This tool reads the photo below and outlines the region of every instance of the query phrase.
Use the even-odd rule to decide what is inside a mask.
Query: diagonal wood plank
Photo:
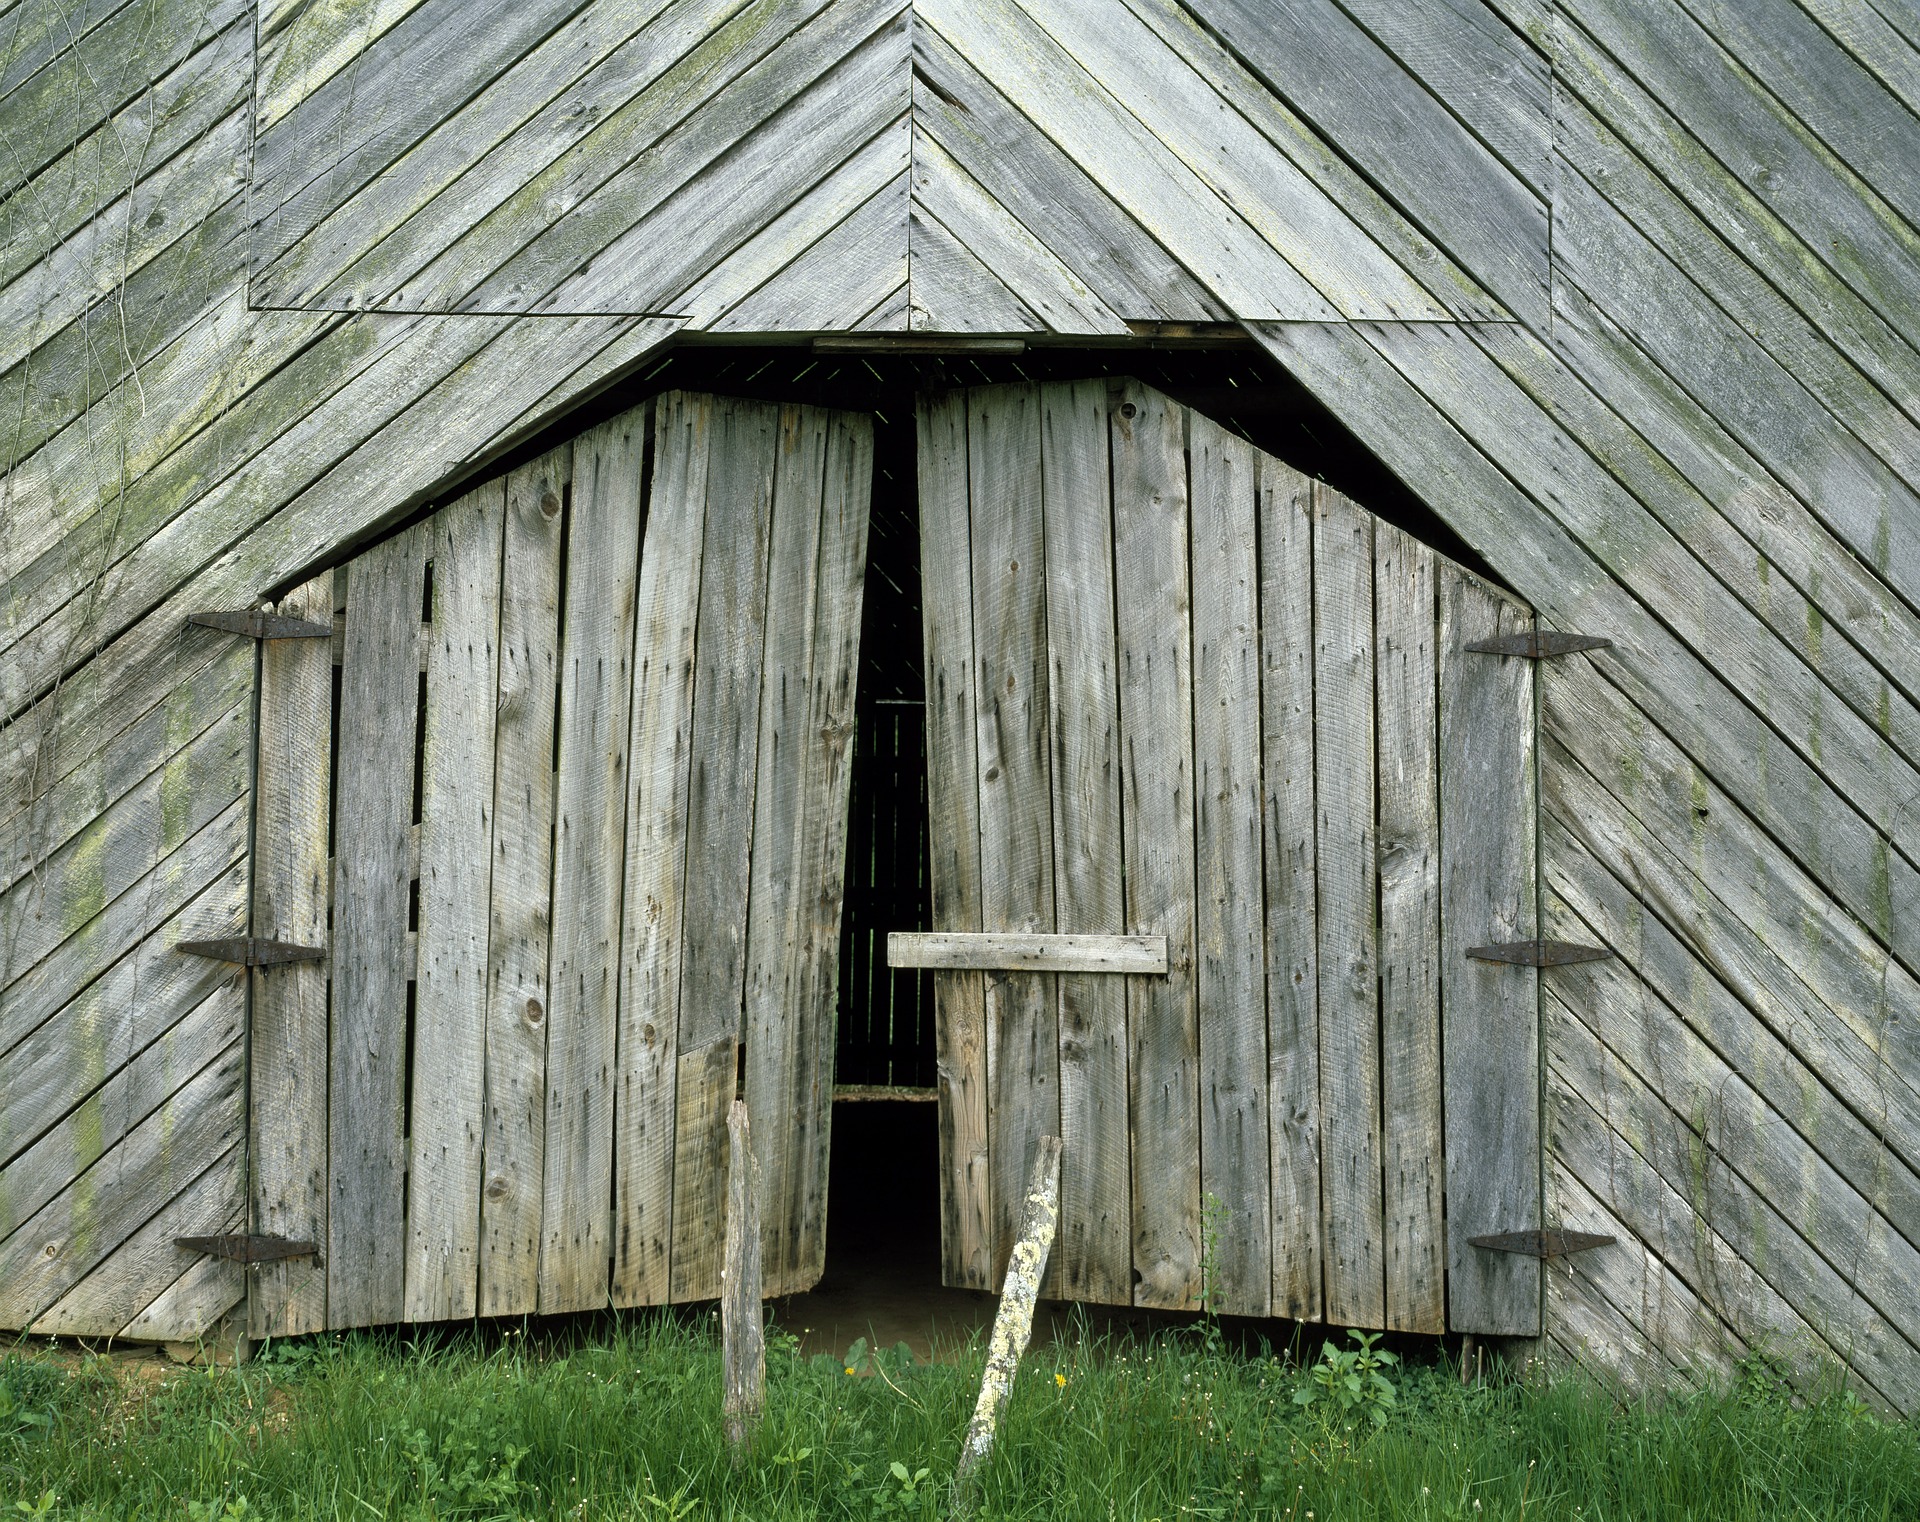
[[[0,1167],[5,1165],[89,1094],[144,1057],[155,1042],[170,1040],[178,1022],[236,975],[232,965],[178,954],[173,948],[179,939],[195,939],[201,925],[229,929],[246,921],[247,863],[236,859],[209,887],[164,919],[58,1011],[0,1057],[0,1088],[10,1101],[0,1112]]]
[[[451,0],[425,0],[380,36],[369,36],[350,67],[338,70],[264,127],[254,149],[253,191],[260,249],[267,258],[283,249],[452,109],[469,98],[494,75],[586,4],[588,0],[536,0],[499,15]],[[439,66],[423,75],[418,59],[437,58]],[[378,102],[382,109],[367,111],[362,102]]]
[[[215,1234],[241,1229],[246,1219],[246,1148],[234,1144],[35,1321],[47,1335],[112,1336],[137,1318],[145,1323],[144,1336],[193,1340],[212,1330],[215,1320],[246,1297],[245,1269],[234,1263],[219,1263],[211,1284],[197,1284],[194,1295],[169,1295],[190,1256],[175,1244],[179,1236]]]
[[[1331,140],[1359,170],[1522,322],[1541,323],[1547,309],[1547,207],[1543,196],[1504,164],[1370,34],[1329,0],[1191,0],[1193,11],[1267,87]]]
[[[1511,321],[1513,316],[1453,260],[1437,249],[1334,146],[1256,78],[1180,0],[1125,0],[1126,4],[1262,134],[1266,141],[1295,165],[1365,231],[1365,235],[1456,318],[1468,321]],[[1548,119],[1543,111],[1538,125],[1544,143]]]
[[[1242,317],[1330,321],[1341,314],[1264,239],[1216,196],[1203,180],[1166,151],[1148,129],[1127,113],[1112,91],[1009,0],[918,0],[914,16],[975,65],[1037,129],[1052,139],[1156,238],[1217,298]]]
[[[910,179],[905,169],[906,132],[904,121],[890,131],[900,137],[901,172],[759,286],[738,299],[708,324],[714,332],[784,332],[812,329],[855,331],[867,321],[868,315],[905,288],[907,277],[907,226]],[[737,264],[731,261],[713,274],[714,284],[723,288],[723,299],[734,300],[740,282]],[[700,308],[708,301],[705,278],[682,298],[688,307]],[[836,175],[829,185],[837,195],[851,176]]]
[[[637,181],[625,173],[527,248],[481,288],[480,301],[510,280],[558,281],[536,305],[537,310],[695,312],[683,297],[687,286],[735,258],[752,262],[765,252],[763,231],[777,228],[795,205],[832,206],[838,198],[827,192],[849,163],[860,164],[858,149],[901,120],[907,103],[904,74],[907,49],[904,17],[886,22],[869,38],[857,30],[837,39],[805,37],[814,47],[773,54],[764,77],[746,76],[735,89],[748,92],[755,107],[779,105],[749,132],[734,128],[730,143],[686,180],[655,197],[652,173]],[[861,0],[826,12],[835,29],[873,26],[888,0]],[[702,119],[728,114],[725,94],[702,113]]]
[[[1126,334],[1125,320],[1098,298],[1081,279],[1015,217],[929,134],[916,131],[913,147],[913,200],[916,211],[979,261],[991,274],[986,278],[1003,286],[1036,322],[1055,332]],[[937,304],[929,294],[920,300],[932,312],[953,309],[951,301]]]
[[[206,1169],[209,1158],[217,1158],[244,1139],[243,1093],[244,1053],[238,1042],[188,1081],[68,1187],[0,1242],[0,1325],[30,1328],[39,1315],[88,1275],[145,1222]],[[243,1208],[243,1193],[233,1199],[235,1209]]]
[[[916,145],[935,144],[993,196],[994,200],[1053,255],[1105,305],[1125,319],[1215,321],[1227,311],[1098,182],[1025,118],[948,43],[928,27],[914,28],[913,119]]]
[[[173,1098],[183,1083],[231,1050],[240,1037],[245,1008],[244,981],[231,968],[198,1005],[174,1012],[165,1030],[104,1081],[65,1101],[42,1119],[50,1122],[35,1140],[8,1160],[4,1172],[4,1195],[0,1197],[0,1241],[20,1227],[33,1213],[68,1189],[108,1151]]]
[[[1446,320],[1455,314],[1432,296],[1329,195],[1226,102],[1210,81],[1123,4],[1090,6],[1070,0],[1016,0],[1019,5],[1078,62],[1146,129],[1160,154],[1185,166],[1310,284],[1340,314],[1350,319]]]
[[[888,59],[903,46],[898,20],[902,0],[862,0],[829,8],[810,0],[793,15],[756,13],[712,34],[658,82],[599,123],[577,151],[551,161],[486,215],[462,221],[455,236],[382,304],[393,310],[500,311],[640,310],[626,303],[669,296],[751,234],[763,219],[786,204],[780,193],[820,176],[842,156],[821,151],[865,141],[905,103],[904,82],[887,89]],[[738,206],[688,189],[705,183],[743,192]],[[677,197],[680,235],[663,241],[657,235]],[[816,88],[830,75],[853,91],[845,102]],[[644,246],[661,259],[634,262],[620,252]],[[564,219],[551,219],[556,195],[570,207]],[[762,183],[740,183],[751,158]],[[784,149],[794,158],[790,172],[775,165]],[[564,301],[551,293],[568,286]]]
[[[0,899],[0,989],[18,982],[176,850],[247,789],[252,717],[243,705],[227,713],[48,857]],[[194,723],[190,708],[183,727]]]
[[[230,935],[245,920],[245,888],[236,892],[230,874],[247,857],[251,799],[243,792],[176,850],[160,859],[121,894],[87,919],[30,972],[7,987],[0,1001],[0,1030],[25,1036],[71,1003],[143,940],[155,954],[174,941],[151,939],[165,926],[180,940]],[[182,980],[164,979],[153,986],[157,994],[197,982],[191,977]],[[144,951],[133,966],[144,966]]]
[[[537,179],[580,193],[582,172],[604,176],[673,128],[700,101],[822,6],[822,0],[680,0],[663,6],[589,6],[489,81],[478,94],[434,122],[421,138],[305,231],[259,273],[255,296],[274,305],[413,306],[403,295],[410,278]],[[520,220],[524,230],[546,225],[563,198]]]
[[[1009,289],[965,243],[916,201],[910,216],[908,266],[912,329],[924,331],[1018,333],[1041,327],[1041,320]]]
[[[904,113],[885,124],[821,181],[804,189],[737,248],[697,275],[691,284],[665,301],[705,328],[746,326],[738,316],[723,320],[745,298],[760,311],[759,326],[772,331],[838,330],[854,322],[906,269],[907,177],[910,161],[910,130]]]

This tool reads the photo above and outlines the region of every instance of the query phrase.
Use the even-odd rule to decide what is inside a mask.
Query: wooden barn
[[[769,1294],[819,1279],[835,1091],[937,1091],[941,1264],[948,1284],[995,1285],[1039,1138],[1064,1140],[1055,1298],[1515,1339],[1640,1387],[1701,1379],[1753,1358],[1920,1412],[1920,12],[1898,0],[10,0],[0,15],[0,1328],[168,1341],[701,1300],[717,1293],[730,1101],[752,1111]]]

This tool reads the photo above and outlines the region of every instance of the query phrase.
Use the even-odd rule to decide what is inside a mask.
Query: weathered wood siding
[[[1548,1334],[1570,1356],[1634,1381],[1696,1378],[1763,1351],[1809,1382],[1835,1362],[1872,1398],[1920,1410],[1919,982],[1920,588],[1914,551],[1920,518],[1920,369],[1917,39],[1867,7],[1810,0],[1747,5],[1495,0],[1489,9],[1552,62],[1555,86],[1552,315],[1511,326],[1259,326],[1258,337],[1557,627],[1611,637],[1613,649],[1547,665],[1541,686],[1544,934],[1611,947],[1619,960],[1544,973],[1548,1220],[1621,1237],[1549,1275]],[[1407,49],[1397,54],[1462,121],[1478,109],[1462,78]]]
[[[289,586],[682,330],[901,327],[1115,334],[1131,322],[1241,319],[1554,625],[1611,635],[1615,650],[1549,668],[1542,685],[1545,931],[1613,945],[1617,968],[1547,973],[1548,1217],[1623,1237],[1549,1280],[1550,1335],[1575,1357],[1625,1374],[1714,1368],[1761,1344],[1843,1361],[1866,1391],[1909,1409],[1920,1360],[1920,1287],[1898,1267],[1920,1235],[1920,838],[1920,600],[1915,581],[1920,390],[1920,32],[1897,8],[1848,0],[1280,0],[860,4],[427,0],[421,5],[19,0],[0,19],[6,231],[0,254],[0,716],[0,1062],[28,1064],[30,1046],[79,1054],[57,1099],[7,1068],[0,1127],[59,1103],[122,1178],[171,1176],[133,1129],[89,1129],[121,1075],[210,1105],[191,1189],[206,1224],[243,1214],[236,1087],[218,1063],[232,975],[164,949],[245,918],[247,781],[210,736],[251,702],[253,653],[183,617]],[[191,1332],[233,1287],[146,1279],[148,1332]],[[500,669],[560,655],[506,586]],[[945,1136],[949,1176],[985,1168],[983,1093]],[[489,1036],[487,1093],[525,1100],[530,1054]],[[537,1230],[501,1208],[481,1252],[506,1262],[537,1246]],[[517,475],[507,519],[537,557],[539,483]],[[1268,886],[1314,868],[1299,834],[1266,841]],[[942,746],[974,731],[953,689],[930,695]],[[37,1267],[6,1316],[39,1315],[65,1287]],[[1299,981],[1320,978],[1299,926],[1268,928]],[[944,928],[979,928],[978,877],[936,912]],[[1300,789],[1310,757],[1267,752],[1267,788]],[[128,1243],[138,1226],[106,1201],[81,1226]],[[1419,876],[1394,888],[1403,927],[1422,923]],[[1740,1076],[1741,1133],[1709,1056]],[[1307,666],[1262,698],[1297,705]],[[1275,1071],[1275,1112],[1303,1097]],[[531,768],[525,809],[553,808]],[[638,238],[673,257],[623,259]]]
[[[973,713],[976,725],[937,766],[931,833],[935,905],[979,899],[979,929],[959,935],[937,979],[948,1282],[983,1286],[1011,1251],[1020,1179],[1045,1134],[1062,1136],[1060,1250],[1049,1269],[1049,1293],[1076,1299],[1295,1317],[1407,1330],[1534,1334],[1540,1325],[1538,1264],[1469,1245],[1469,1236],[1539,1226],[1539,1053],[1532,972],[1465,961],[1465,947],[1533,934],[1533,678],[1529,664],[1464,647],[1530,621],[1529,610],[1336,493],[1144,385],[1094,382],[977,388],[927,399],[921,406],[924,615],[936,711]],[[1144,936],[1162,952],[1150,968],[1017,952]],[[1299,973],[1303,945],[1319,975]]]
[[[743,1089],[767,1130],[762,1189],[768,1283],[790,1292],[819,1278],[839,896],[848,792],[844,760],[860,618],[871,437],[865,418],[671,392],[458,499],[284,601],[310,611],[342,591],[338,722],[311,640],[269,643],[260,714],[264,841],[254,874],[277,881],[273,924],[331,949],[330,963],[261,970],[255,1008],[257,1195],[262,1226],[325,1243],[323,1258],[262,1269],[250,1319],[261,1334],[710,1298],[717,1290],[726,1134],[711,1121]],[[324,887],[331,801],[331,925]]]

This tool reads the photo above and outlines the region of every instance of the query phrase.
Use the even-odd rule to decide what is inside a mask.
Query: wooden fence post
[[[765,1400],[765,1347],[762,1314],[762,1259],[759,1214],[759,1168],[751,1148],[747,1105],[735,1098],[728,1113],[729,1159],[721,1306],[725,1384],[723,1410],[726,1437],[736,1466],[741,1463],[763,1411]]]
[[[1009,1394],[1018,1363],[1030,1340],[1035,1301],[1056,1232],[1062,1143],[1060,1138],[1042,1135],[1025,1199],[1019,1236],[1010,1257],[1002,1297],[991,1336],[980,1395],[961,1450],[954,1478],[952,1501],[955,1516],[970,1516],[977,1503],[977,1474],[992,1450],[999,1414]]]

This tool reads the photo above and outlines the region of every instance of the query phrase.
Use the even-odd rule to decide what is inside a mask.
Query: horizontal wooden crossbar
[[[888,962],[894,968],[1090,973],[1165,974],[1168,970],[1166,937],[1093,934],[968,933],[953,932],[895,932],[888,935]]]

